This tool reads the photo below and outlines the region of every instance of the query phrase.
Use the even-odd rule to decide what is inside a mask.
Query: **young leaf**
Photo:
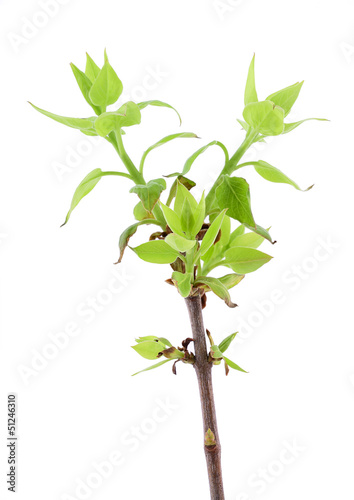
[[[83,198],[93,189],[103,176],[109,175],[113,175],[125,177],[130,179],[130,176],[127,174],[119,172],[104,172],[98,168],[90,172],[81,182],[78,186],[74,193],[69,211],[68,212],[65,221],[62,225],[63,226],[67,223],[70,217],[72,212]]]
[[[92,83],[85,73],[84,73],[72,63],[71,64],[71,68],[82,94],[87,102],[98,116],[101,112],[101,108],[99,106],[95,106],[91,100],[89,96],[89,93],[92,86]]]
[[[271,236],[268,231],[259,225],[257,223],[255,227],[253,226],[247,225],[249,224],[244,223],[245,228],[249,229],[251,231],[256,233],[266,239],[273,244],[276,242],[272,240]]]
[[[140,109],[141,110],[145,108],[150,105],[151,106],[164,107],[174,110],[177,115],[179,119],[181,126],[182,121],[181,117],[177,110],[172,106],[167,103],[157,100],[151,100],[147,101],[138,103],[138,105]]]
[[[284,129],[283,134],[289,133],[299,126],[305,122],[313,120],[322,121],[328,121],[330,120],[319,118],[307,118],[309,119],[304,119],[297,122],[292,123],[288,123],[284,124]]]
[[[265,136],[275,136],[281,134],[284,129],[284,110],[271,102],[272,101],[265,101],[250,103],[244,108],[243,116],[248,125],[257,132]]]
[[[251,62],[249,69],[246,85],[244,97],[244,103],[246,107],[249,104],[254,102],[258,102],[258,100],[255,83],[255,55],[254,55]]]
[[[85,118],[72,118],[54,114],[37,107],[31,103],[28,103],[35,109],[39,112],[48,117],[60,123],[72,128],[78,129],[82,131],[92,130],[94,133],[94,125],[95,117]]]
[[[144,243],[139,246],[131,249],[138,255],[138,257],[145,261],[150,263],[163,264],[169,264],[175,261],[180,255],[177,251],[173,249],[163,240],[157,240]]]
[[[218,216],[211,225],[207,231],[202,241],[199,252],[202,257],[209,249],[214,243],[215,240],[218,234],[224,218],[227,209],[224,209]]]
[[[272,259],[272,257],[256,249],[244,247],[232,247],[225,252],[225,259],[224,264],[231,268],[235,272],[240,274],[244,274],[249,273],[255,271],[268,262]]]
[[[172,231],[172,232],[180,235],[181,236],[185,236],[185,235],[182,228],[180,217],[173,210],[162,203],[160,201],[160,205],[167,223],[167,224]]]
[[[204,444],[206,447],[211,446],[216,446],[217,443],[216,442],[214,433],[212,432],[210,428],[209,428],[207,432],[205,433]]]
[[[182,216],[183,208],[186,199],[188,199],[191,210],[193,214],[197,209],[198,205],[195,199],[191,193],[189,191],[183,184],[179,182],[177,186],[177,190],[176,197],[174,205],[174,210],[180,218]]]
[[[235,338],[238,332],[234,333],[225,338],[219,345],[219,350],[223,353],[227,350],[232,342]]]
[[[272,101],[276,106],[278,106],[284,110],[284,118],[290,113],[292,107],[296,101],[298,97],[302,87],[304,81],[302,81],[285,88],[268,96],[266,100]]]
[[[188,297],[191,291],[192,285],[191,283],[192,277],[191,275],[186,273],[186,274],[176,271],[175,270],[172,274],[172,280],[175,284],[177,287],[179,292],[183,298],[184,298]]]
[[[220,209],[228,208],[228,215],[242,223],[246,223],[254,227],[255,227],[255,222],[252,213],[250,203],[250,192],[248,183],[245,179],[237,177],[231,177],[224,175],[220,184],[216,190],[216,196]]]
[[[245,275],[241,274],[229,274],[222,277],[218,278],[219,280],[228,290],[232,288],[241,282]]]
[[[219,279],[210,277],[200,276],[195,280],[194,286],[198,287],[199,286],[203,288],[207,291],[211,290],[220,298],[224,300],[227,305],[232,308],[238,306],[232,302],[230,296],[229,292],[225,286]]]
[[[158,179],[149,181],[146,185],[136,185],[130,189],[130,193],[134,193],[138,195],[142,203],[144,208],[147,212],[151,213],[161,194],[164,189],[166,189],[166,183],[164,179]]]
[[[103,137],[107,136],[111,131],[134,125],[140,124],[141,120],[141,116],[140,111],[137,105],[131,101],[126,103],[116,111],[112,112],[104,112],[96,119],[95,124],[95,128],[98,134]]]
[[[193,215],[194,221],[194,223],[191,229],[191,233],[192,237],[195,237],[199,232],[204,222],[205,216],[205,196],[203,191],[202,197]]]
[[[176,195],[177,191],[178,183],[180,183],[189,190],[197,184],[193,181],[181,175],[179,175],[172,185],[170,191],[168,199],[166,203],[167,206],[171,206],[170,205]]]
[[[238,371],[245,372],[243,373],[248,373],[248,372],[244,370],[239,366],[235,363],[226,357],[224,355],[223,358],[228,366]]]
[[[194,211],[197,209],[193,207],[192,206],[189,198],[185,198],[183,204],[181,213],[180,217],[182,229],[186,235],[189,239],[193,238],[195,235],[192,234],[193,228],[195,226]]]
[[[92,83],[96,80],[97,77],[100,72],[100,68],[98,66],[89,55],[90,54],[86,53],[86,62],[85,73],[86,75]]]
[[[136,345],[131,347],[138,353],[138,354],[146,359],[153,360],[158,358],[159,353],[163,351],[165,349],[165,345],[161,342],[152,340],[152,341],[147,340],[147,341],[140,342]]]
[[[257,173],[266,180],[276,183],[283,183],[288,184],[301,191],[307,191],[314,186],[310,186],[308,189],[303,190],[292,180],[277,168],[264,161],[261,160],[253,162],[249,162],[239,165],[238,168],[249,165],[253,165]]]
[[[159,225],[159,223],[154,219],[146,219],[141,221],[140,221],[130,226],[126,229],[123,232],[120,236],[119,241],[119,246],[120,254],[117,263],[121,263],[123,256],[125,250],[128,245],[130,239],[136,232],[139,226],[146,224],[154,224]]]
[[[177,234],[171,233],[165,238],[166,243],[174,249],[178,251],[179,252],[185,252],[192,249],[196,244],[196,240],[190,240],[183,237]]]
[[[134,376],[147,371],[157,368],[171,361],[171,359],[166,359],[162,361],[161,361],[158,363],[144,369],[140,371],[133,374],[132,376]]]
[[[245,226],[242,224],[236,228],[231,234],[229,240],[229,244],[237,237],[243,234],[244,234],[245,230]]]
[[[210,353],[213,359],[218,359],[222,358],[222,353],[217,345],[212,345],[210,349]]]
[[[229,159],[229,155],[227,149],[221,142],[215,140],[197,150],[193,155],[188,158],[184,165],[183,172],[182,170],[182,175],[183,175],[187,174],[190,170],[195,160],[210,147],[214,145],[216,145],[220,147],[223,151],[225,156],[225,163],[227,163]]]
[[[230,244],[229,247],[239,247],[258,248],[264,241],[264,237],[254,232],[250,232],[236,237],[233,240]]]
[[[151,219],[151,213],[145,210],[145,209],[141,201],[140,200],[136,206],[135,206],[133,210],[134,218],[139,221],[145,220],[147,219]]]
[[[163,338],[154,336],[155,335],[149,335],[151,336],[146,336],[140,337],[135,339],[137,343],[143,342],[149,340],[159,341],[162,342],[165,346],[171,347],[172,345],[168,340]]]
[[[123,90],[123,85],[111,65],[107,60],[98,74],[93,84],[89,93],[89,96],[93,104],[101,107],[105,111],[107,106],[113,104],[117,101]]]
[[[142,174],[143,171],[145,160],[148,154],[153,150],[175,139],[182,138],[198,138],[197,134],[191,133],[186,132],[184,133],[178,133],[167,136],[162,139],[148,148],[143,154],[141,160],[139,169]]]

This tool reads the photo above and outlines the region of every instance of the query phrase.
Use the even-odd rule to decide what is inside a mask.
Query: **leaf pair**
[[[248,373],[238,365],[232,361],[223,354],[228,348],[236,336],[237,332],[229,336],[222,341],[219,345],[212,345],[210,351],[210,357],[218,363],[222,359],[224,360],[226,369],[226,376],[228,373],[227,366],[241,372]]]
[[[163,356],[168,358],[160,362],[136,373],[133,376],[143,372],[151,370],[157,368],[170,361],[175,360],[184,359],[184,353],[172,346],[172,345],[167,339],[159,337],[151,336],[139,337],[141,338],[136,339],[137,344],[132,347],[138,354],[144,358],[149,360],[153,360]]]

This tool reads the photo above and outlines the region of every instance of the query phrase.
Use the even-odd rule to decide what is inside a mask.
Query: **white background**
[[[1,199],[0,226],[2,330],[0,419],[1,495],[12,499],[6,488],[6,393],[18,392],[18,498],[42,500],[95,499],[208,499],[208,487],[202,447],[201,418],[195,376],[190,366],[178,365],[178,377],[172,375],[169,365],[132,379],[131,374],[149,365],[130,348],[136,335],[164,335],[177,345],[190,334],[184,302],[164,281],[171,274],[168,266],[147,265],[127,250],[122,267],[112,266],[118,255],[117,245],[120,232],[134,221],[131,212],[137,197],[128,193],[129,181],[117,178],[105,178],[74,212],[69,224],[60,230],[75,187],[91,169],[116,170],[122,167],[111,146],[103,141],[93,146],[80,132],[62,126],[36,113],[25,101],[66,116],[91,116],[68,66],[71,61],[83,69],[86,51],[102,65],[104,47],[124,84],[126,96],[141,100],[158,98],[174,105],[184,117],[181,129],[172,111],[156,108],[144,109],[142,126],[129,128],[125,145],[135,162],[149,145],[168,134],[180,131],[195,131],[202,140],[179,140],[152,153],[145,164],[149,179],[179,170],[188,155],[214,138],[224,142],[232,154],[244,136],[235,118],[242,118],[244,82],[252,55],[256,51],[256,79],[260,98],[304,78],[305,84],[290,118],[329,117],[330,123],[308,122],[289,135],[271,140],[267,146],[251,151],[247,157],[263,159],[280,168],[304,188],[315,182],[315,189],[305,194],[287,186],[267,183],[248,168],[243,171],[251,186],[253,212],[258,223],[271,229],[277,244],[263,248],[276,257],[257,273],[249,275],[231,294],[240,307],[231,311],[217,297],[210,297],[204,320],[217,341],[239,329],[239,340],[230,350],[230,357],[250,372],[246,375],[234,371],[226,379],[222,367],[214,369],[216,399],[222,445],[226,496],[227,500],[322,498],[353,498],[354,344],[352,322],[352,255],[354,6],[351,0],[286,2],[279,0],[209,0],[63,1],[47,17],[42,2],[1,0]],[[204,187],[214,179],[222,163],[221,151],[210,149],[193,167],[190,176]],[[76,335],[49,361],[39,357],[53,345],[53,335],[74,327]],[[107,477],[98,476],[94,466],[110,459],[114,451],[121,453],[121,464],[105,470]],[[134,238],[134,244],[144,241],[151,231],[146,227]],[[92,312],[91,299],[106,300],[99,312]],[[105,290],[113,284],[119,291],[110,297]],[[281,299],[276,305],[269,303],[276,293]],[[173,410],[162,409],[168,398]],[[298,451],[284,451],[295,443]],[[131,440],[138,427],[139,437]]]

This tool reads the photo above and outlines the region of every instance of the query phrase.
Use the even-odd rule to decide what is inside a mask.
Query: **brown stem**
[[[210,429],[215,437],[215,444],[207,446],[204,441],[204,448],[208,471],[211,500],[225,500],[223,486],[221,460],[221,447],[219,438],[212,382],[212,370],[213,364],[208,361],[208,354],[206,340],[206,331],[203,324],[202,305],[200,296],[196,297],[188,297],[185,299],[189,314],[194,341],[195,351],[195,360],[194,367],[196,371],[199,387],[202,410],[203,423],[204,427],[204,438],[209,429]]]

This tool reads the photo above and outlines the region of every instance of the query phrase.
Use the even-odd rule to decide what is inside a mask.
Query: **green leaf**
[[[264,237],[254,232],[250,232],[236,237],[233,240],[230,244],[230,247],[239,247],[258,248],[264,241]]]
[[[304,81],[298,82],[292,85],[272,94],[265,99],[271,101],[276,105],[280,107],[284,110],[284,116],[286,117],[290,112],[292,107],[296,101],[298,97],[302,87]]]
[[[244,226],[251,231],[256,233],[266,239],[273,244],[276,242],[272,240],[271,236],[268,231],[259,225],[257,223],[255,227],[253,226],[247,225],[249,224],[244,223]]]
[[[159,341],[163,343],[165,346],[172,347],[172,344],[166,339],[161,337],[157,337],[153,335],[149,335],[151,336],[146,336],[140,337],[135,339],[137,343],[143,342],[149,340]]]
[[[184,205],[186,199],[188,199],[189,203],[192,213],[193,213],[197,210],[198,204],[193,196],[189,191],[183,184],[179,182],[177,185],[177,190],[176,197],[174,205],[174,210],[177,214],[178,216],[182,218],[183,209]]]
[[[57,115],[39,108],[31,103],[28,103],[35,109],[39,112],[48,117],[56,121],[69,127],[85,131],[91,130],[95,132],[93,128],[94,126],[95,117],[87,118],[74,118],[66,117],[59,115]]]
[[[181,236],[185,236],[182,227],[180,218],[173,210],[162,203],[160,201],[160,205],[162,210],[168,226],[172,231],[172,232],[180,235]]]
[[[139,354],[139,355],[146,359],[152,360],[157,359],[160,352],[162,352],[165,348],[165,346],[162,342],[153,340],[152,341],[148,340],[146,341],[140,342],[136,345],[131,347]]]
[[[238,119],[237,120],[243,129],[247,132],[248,132],[249,128],[249,126],[245,121]]]
[[[201,199],[193,215],[194,221],[194,223],[191,229],[191,233],[192,237],[195,237],[199,232],[204,222],[205,216],[205,196],[204,191],[201,198]]]
[[[89,96],[89,93],[92,86],[92,84],[91,80],[87,77],[87,75],[80,70],[72,63],[71,64],[71,68],[82,94],[87,102],[98,116],[101,112],[101,108],[99,106],[95,106],[91,100]]]
[[[179,175],[172,185],[170,191],[168,199],[166,203],[167,206],[169,206],[173,200],[176,195],[177,191],[178,183],[180,183],[184,186],[189,190],[197,184],[193,181],[181,175]]]
[[[96,119],[95,123],[95,127],[98,134],[103,137],[107,136],[111,131],[134,125],[140,124],[141,120],[141,116],[140,111],[137,105],[131,101],[130,101],[121,106],[117,111],[111,112],[104,112]]]
[[[211,225],[204,236],[199,251],[201,256],[203,256],[209,249],[214,243],[215,240],[218,234],[220,229],[227,209],[224,209],[218,216]]]
[[[219,350],[223,353],[227,350],[232,342],[235,338],[238,332],[234,333],[225,338],[219,345]]]
[[[150,213],[151,213],[161,194],[164,189],[166,189],[166,183],[164,179],[158,179],[149,181],[146,185],[136,185],[130,189],[130,193],[134,193],[137,194],[141,201],[145,210]]]
[[[178,251],[179,252],[185,252],[192,249],[196,244],[196,240],[190,240],[183,237],[177,234],[173,233],[170,233],[165,239],[166,243],[174,249]]]
[[[242,224],[236,228],[231,234],[229,239],[229,243],[230,243],[237,237],[243,234],[244,234],[245,230],[245,226]]]
[[[140,221],[148,219],[151,219],[151,213],[145,210],[145,209],[141,201],[139,201],[137,205],[134,207],[133,212],[134,216],[136,220]]]
[[[70,217],[72,212],[83,198],[93,189],[103,176],[109,175],[113,175],[125,177],[130,179],[130,176],[127,174],[119,172],[104,172],[98,168],[90,172],[81,182],[76,189],[73,196],[70,208],[67,214],[65,221],[62,225],[63,226],[67,223]]]
[[[143,172],[145,160],[148,154],[153,150],[175,139],[182,138],[198,138],[197,134],[191,133],[186,132],[184,133],[178,133],[167,136],[157,142],[151,146],[143,153],[140,164],[140,169],[139,169],[141,173]]]
[[[139,246],[131,249],[138,255],[138,257],[145,261],[150,263],[163,264],[169,264],[175,261],[180,255],[177,251],[173,249],[163,240],[157,240],[144,243]]]
[[[221,182],[216,190],[216,197],[220,208],[223,209],[228,208],[228,216],[242,223],[246,223],[254,227],[255,227],[255,222],[252,213],[250,203],[250,193],[249,186],[245,179],[237,177],[231,177],[224,175]]]
[[[128,245],[130,239],[136,232],[139,226],[147,224],[152,224],[159,225],[159,223],[154,219],[146,219],[141,221],[140,221],[130,226],[126,229],[123,232],[120,236],[119,241],[119,246],[120,254],[117,263],[121,263],[123,256],[125,250]]]
[[[123,90],[123,85],[111,65],[107,60],[98,74],[92,86],[90,91],[89,96],[93,104],[101,107],[105,112],[106,106],[113,104],[117,101]]]
[[[304,119],[296,122],[284,124],[284,129],[283,134],[289,133],[299,126],[305,122],[312,120],[323,121],[328,121],[330,120],[319,118],[307,118],[309,119]]]
[[[249,69],[246,85],[244,97],[244,102],[246,107],[249,103],[258,102],[258,100],[255,83],[255,55],[254,55],[251,62]]]
[[[253,163],[255,169],[258,174],[266,180],[275,183],[283,183],[288,184],[301,191],[307,191],[313,187],[313,185],[304,190],[303,190],[292,180],[278,169],[275,167],[264,161],[261,160]]]
[[[194,225],[195,225],[194,212],[194,206],[193,208],[191,204],[189,198],[185,198],[183,203],[182,212],[180,217],[182,229],[186,235],[190,239],[194,237],[192,233]]]
[[[221,142],[215,140],[197,150],[194,154],[189,157],[185,163],[183,168],[182,175],[183,175],[187,174],[190,170],[195,160],[210,147],[214,145],[216,145],[220,147],[223,151],[225,156],[225,164],[229,159],[229,155],[227,149]],[[179,174],[174,174],[177,175]]]
[[[225,259],[224,264],[231,268],[235,272],[240,274],[244,274],[249,273],[255,271],[268,262],[272,259],[272,257],[256,249],[244,247],[232,247],[225,252]]]
[[[172,274],[172,280],[175,284],[177,287],[179,292],[183,298],[184,298],[188,297],[191,291],[192,286],[191,282],[192,278],[192,275],[187,273],[183,273],[176,271],[175,270]]]
[[[235,363],[226,357],[224,355],[223,358],[228,366],[238,371],[245,372],[243,373],[248,373],[248,372],[244,370],[239,366]]]
[[[220,298],[224,300],[227,305],[232,308],[238,306],[232,302],[230,296],[229,292],[225,286],[219,279],[210,277],[201,276],[196,279],[194,286],[200,286],[208,291],[210,290],[214,293]]]
[[[177,113],[181,126],[182,121],[181,117],[177,110],[172,106],[167,103],[157,100],[150,100],[148,101],[138,103],[138,105],[140,109],[141,110],[145,108],[150,105],[150,106],[165,107],[171,109]]]
[[[219,242],[222,247],[227,245],[229,241],[230,237],[231,229],[231,219],[226,214],[225,216],[220,229],[221,233],[221,236]]]
[[[283,133],[284,127],[284,110],[274,104],[270,101],[266,100],[267,101],[256,102],[248,104],[244,109],[243,116],[248,125],[257,132],[265,136],[275,136]]]
[[[89,55],[90,54],[86,53],[86,64],[85,73],[86,75],[92,83],[96,80],[97,77],[100,72],[100,68],[98,66]]]
[[[134,376],[147,371],[157,368],[171,361],[171,359],[166,359],[158,363],[144,369],[140,371],[133,374],[132,376]]]
[[[245,275],[241,274],[229,274],[222,277],[218,278],[219,280],[228,290],[232,288],[241,282]]]

